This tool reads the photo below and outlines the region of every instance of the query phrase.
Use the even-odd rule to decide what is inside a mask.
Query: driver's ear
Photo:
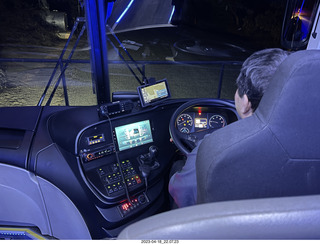
[[[239,114],[241,118],[245,118],[251,116],[253,112],[252,105],[251,107],[251,102],[249,100],[247,95],[245,94],[241,97],[239,97],[238,103],[239,101],[239,106],[237,106],[237,109]]]

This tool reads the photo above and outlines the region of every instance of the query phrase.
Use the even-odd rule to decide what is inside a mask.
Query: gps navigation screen
[[[138,87],[138,92],[140,99],[142,107],[155,104],[160,102],[163,100],[171,97],[169,90],[168,85],[166,80],[162,80],[150,85],[150,84]]]
[[[123,126],[115,127],[116,138],[118,143],[119,149],[119,151],[121,151],[139,146],[149,143],[153,141],[150,124],[149,120],[144,120],[146,121],[135,122],[137,123],[128,124]]]

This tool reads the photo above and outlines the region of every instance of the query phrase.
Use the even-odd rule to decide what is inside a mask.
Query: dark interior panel
[[[0,107],[0,128],[17,129],[34,131],[36,127],[38,119],[40,118],[42,107]]]
[[[122,229],[129,224],[144,218],[169,209],[168,191],[169,173],[173,161],[177,156],[177,147],[170,141],[169,122],[176,109],[187,100],[169,100],[158,106],[142,108],[136,104],[131,112],[102,116],[97,107],[33,107],[21,109],[8,108],[1,111],[8,115],[0,119],[0,161],[27,169],[49,182],[59,189],[72,201],[83,217],[93,238],[98,239],[117,236]],[[203,114],[218,113],[225,118],[228,124],[238,119],[232,109],[220,106],[216,108],[204,107]],[[13,120],[15,112],[19,112],[19,121]],[[197,108],[192,108],[185,113],[196,113]]]
[[[0,148],[15,149],[21,148],[19,147],[21,146],[25,133],[25,131],[24,130],[16,129],[1,129],[0,127]]]
[[[0,110],[0,162],[20,167],[25,168],[28,162],[28,155],[35,131],[42,111],[42,107],[2,107]]]

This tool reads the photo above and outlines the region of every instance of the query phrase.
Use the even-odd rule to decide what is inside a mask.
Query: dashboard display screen
[[[195,128],[207,128],[207,118],[195,118]]]
[[[170,98],[170,93],[168,87],[167,81],[166,80],[162,80],[150,85],[146,85],[138,87],[138,91],[141,103],[143,107],[157,103],[163,100],[164,99]]]
[[[152,136],[150,122],[149,120],[144,120],[146,121],[142,121],[117,127],[115,127],[115,131],[116,137],[118,143],[119,151],[121,151],[132,148],[140,146],[154,141]]]

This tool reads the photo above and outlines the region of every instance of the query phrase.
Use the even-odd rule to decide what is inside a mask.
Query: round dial
[[[188,114],[182,114],[178,117],[177,121],[177,125],[179,126],[192,127],[193,123],[193,121],[192,117]]]
[[[179,131],[183,133],[188,133],[190,132],[193,125],[193,121],[192,117],[188,114],[181,114],[177,119],[177,126]]]
[[[216,115],[218,114],[211,116],[209,120],[209,124],[210,128],[221,128],[225,126],[226,125],[226,121],[224,117],[220,115]]]

